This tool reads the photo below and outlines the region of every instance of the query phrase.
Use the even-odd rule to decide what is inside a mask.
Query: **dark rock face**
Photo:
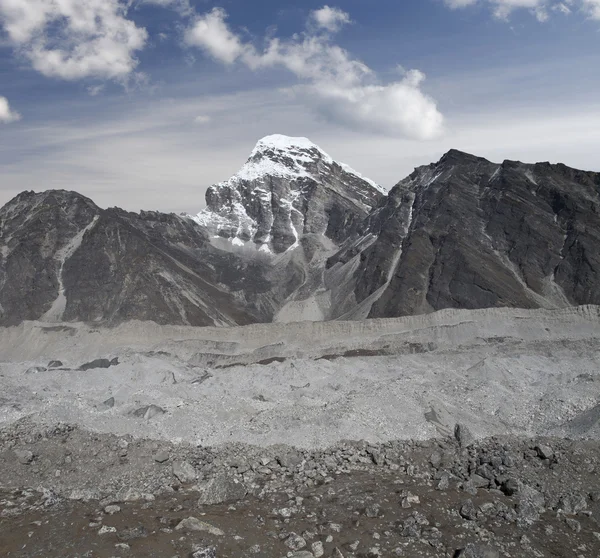
[[[131,319],[150,320],[162,323],[201,325],[228,325],[263,321],[269,317],[248,309],[252,305],[239,302],[221,283],[228,282],[233,288],[250,290],[243,275],[233,277],[231,270],[245,267],[235,263],[232,255],[222,255],[207,242],[204,232],[189,219],[180,216],[151,213],[132,214],[118,209],[101,210],[88,199],[73,192],[50,191],[38,194],[24,192],[0,210],[0,246],[2,258],[0,262],[0,325],[14,325],[24,320],[61,321],[118,322]],[[252,273],[252,281],[260,281],[260,274]]]
[[[426,313],[445,308],[521,307],[526,308],[600,304],[600,174],[547,163],[529,165],[511,161],[498,164],[457,151],[450,151],[437,163],[418,168],[384,196],[375,184],[334,160],[306,139],[272,136],[260,141],[239,174],[207,191],[207,209],[195,217],[149,212],[131,213],[115,208],[104,210],[77,193],[61,191],[24,192],[0,209],[0,325],[14,325],[26,320],[116,323],[127,320],[150,320],[161,324],[230,325],[261,322],[389,317]]]
[[[367,220],[365,235],[375,236],[376,240],[360,255],[361,264],[355,275],[355,296],[359,303],[380,289],[382,293],[372,305],[369,317],[386,317],[425,313],[445,308],[473,308],[507,306],[526,308],[600,304],[600,173],[576,171],[564,166],[545,163],[529,165],[507,160],[500,165],[456,151],[450,151],[438,163],[416,169],[412,175],[398,184]]]

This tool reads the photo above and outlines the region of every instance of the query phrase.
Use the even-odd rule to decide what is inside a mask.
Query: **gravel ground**
[[[321,557],[385,556],[490,558],[510,556],[597,558],[600,554],[600,319],[597,307],[560,310],[445,311],[430,316],[348,323],[265,325],[226,329],[166,328],[146,323],[131,323],[108,330],[79,324],[30,324],[0,330],[0,555],[27,557],[195,556]]]
[[[45,431],[23,422],[0,433],[0,463],[3,473],[0,495],[0,554],[13,557],[210,556],[231,557],[366,557],[389,556],[424,557],[597,557],[600,552],[600,444],[595,441],[500,438],[475,441],[464,426],[457,429],[456,437],[419,442],[398,441],[378,445],[350,441],[322,451],[299,451],[286,446],[264,448],[235,446],[215,448],[185,446],[92,434],[64,424]]]

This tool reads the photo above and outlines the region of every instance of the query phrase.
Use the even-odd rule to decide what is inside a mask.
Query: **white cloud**
[[[303,82],[290,90],[321,115],[344,126],[417,139],[430,139],[442,134],[443,118],[434,100],[420,90],[425,75],[418,71],[407,72],[402,80],[384,84],[380,83],[372,70],[359,60],[353,59],[347,51],[332,42],[331,34],[327,30],[340,24],[343,12],[327,7],[311,13],[307,31],[290,39],[269,38],[262,52],[232,31],[226,21],[227,13],[219,7],[197,18],[185,34],[187,44],[199,47],[218,62],[229,65],[239,62],[254,70],[283,67]],[[321,21],[318,30],[314,29],[314,21]]]
[[[311,17],[315,24],[319,27],[331,32],[337,32],[342,26],[351,22],[349,14],[337,8],[333,8],[326,5],[322,8],[312,12]]]
[[[191,5],[189,0],[141,0],[141,4],[148,4],[160,6],[168,8],[174,9],[183,15],[189,15],[193,13],[193,9]]]
[[[464,8],[477,4],[489,4],[492,6],[494,15],[500,19],[507,19],[513,11],[520,9],[528,9],[540,22],[544,22],[549,19],[551,11],[567,15],[571,13],[574,8],[581,10],[591,18],[600,20],[600,0],[566,0],[562,1],[550,0],[444,0],[445,4],[453,9]]]
[[[592,19],[600,20],[600,0],[582,0],[584,8]]]
[[[11,109],[8,100],[4,97],[0,95],[0,123],[9,123],[14,122],[20,120],[21,117],[19,113]]]
[[[46,76],[72,80],[91,77],[124,81],[133,73],[137,65],[135,53],[144,47],[148,33],[126,17],[128,4],[117,0],[0,0],[0,20],[10,42],[21,55],[28,59],[34,69]]]
[[[209,123],[211,121],[211,117],[207,115],[199,115],[195,117],[194,122],[201,125]]]
[[[240,38],[230,31],[225,20],[227,16],[226,12],[220,8],[214,8],[213,10],[203,15],[196,18],[192,26],[185,32],[185,41],[188,45],[200,47],[206,52],[218,61],[228,64],[232,64],[242,56],[252,56],[254,50],[251,46],[243,44]]]

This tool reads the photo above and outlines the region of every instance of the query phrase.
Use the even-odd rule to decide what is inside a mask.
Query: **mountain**
[[[189,219],[180,216],[148,212],[136,214],[114,208],[102,210],[90,200],[76,193],[57,190],[40,193],[22,192],[0,210],[0,323],[11,326],[24,320],[108,322],[113,323],[134,319],[155,321],[159,323],[187,323],[195,325],[227,325],[256,322],[262,318],[220,285],[221,277],[237,264],[213,249],[202,231]]]
[[[323,235],[336,243],[341,243],[354,232],[385,193],[381,188],[346,165],[338,163],[308,139],[274,135],[259,141],[241,170],[227,181],[208,188],[206,196],[207,208],[196,216],[195,220],[216,236],[226,239],[239,246],[251,243],[260,251],[279,254],[298,246],[302,237],[309,234]]]
[[[363,234],[327,262],[331,269],[343,268],[356,259],[360,260],[352,281],[355,308],[360,308],[363,317],[386,317],[426,313],[445,308],[475,308],[504,306],[526,308],[542,307],[549,308],[585,304],[600,304],[600,174],[572,169],[561,164],[540,163],[532,165],[511,161],[498,164],[452,149],[437,163],[419,168],[399,183],[368,217]],[[366,246],[356,255],[354,245],[358,242]]]
[[[382,196],[381,190],[345,165],[337,163],[307,139],[272,136],[259,142],[239,174],[224,183],[210,188],[207,194],[207,209],[197,217],[152,212],[130,213],[117,208],[103,210],[79,193],[56,190],[39,193],[23,192],[0,209],[0,324],[11,325],[27,320],[115,323],[133,319],[152,320],[162,324],[227,325],[272,321],[277,312],[298,297],[302,299],[321,285],[327,257],[338,249],[338,242],[353,234]]]
[[[427,313],[444,308],[518,307],[527,308],[600,304],[600,174],[547,163],[530,165],[512,161],[497,164],[453,149],[438,162],[417,169],[385,195],[378,186],[344,164],[338,163],[307,139],[270,136],[259,141],[241,170],[227,181],[211,187],[206,194],[207,208],[195,216],[150,212],[132,213],[116,208],[102,209],[80,194],[65,191],[23,192],[0,209],[0,325],[13,325],[29,319],[49,322],[80,321],[110,324],[136,319],[161,323],[222,326],[260,322],[375,318]]]

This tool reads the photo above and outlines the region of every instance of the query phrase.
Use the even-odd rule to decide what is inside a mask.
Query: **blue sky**
[[[203,206],[206,187],[235,173],[260,137],[274,133],[308,137],[332,155],[389,188],[419,165],[436,160],[449,148],[459,148],[496,160],[553,161],[599,171],[598,148],[600,144],[600,0],[391,0],[322,2],[167,0],[0,0],[0,204],[25,189],[68,188],[92,197],[101,206],[195,212]]]

